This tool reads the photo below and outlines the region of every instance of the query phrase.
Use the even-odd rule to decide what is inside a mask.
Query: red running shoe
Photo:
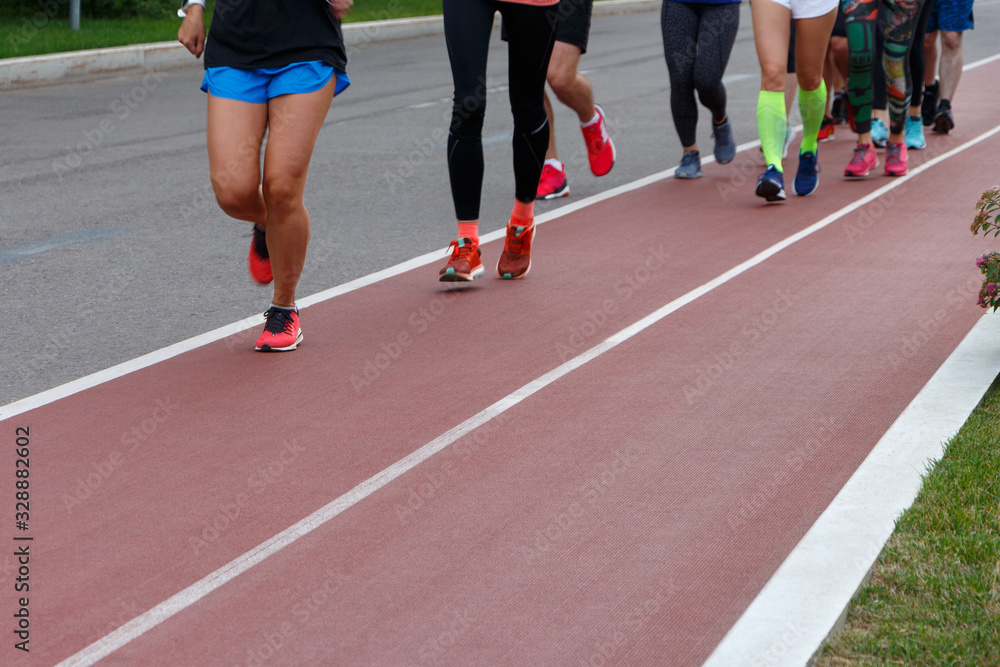
[[[455,247],[447,264],[439,271],[439,281],[448,282],[472,281],[484,275],[484,269],[478,244],[473,242],[470,238],[464,237],[451,242],[449,248]]]
[[[850,178],[860,178],[868,176],[871,170],[879,165],[876,150],[869,144],[859,144],[855,147],[853,157],[844,172],[844,176]]]
[[[896,143],[891,141],[887,141],[886,148],[886,156],[885,175],[890,176],[902,176],[906,174],[908,170],[907,163],[907,148],[904,142]]]
[[[817,138],[818,142],[828,142],[834,140],[834,132],[835,128],[833,119],[829,117],[824,117],[819,130]]]
[[[569,190],[564,167],[559,168],[547,163],[543,165],[539,184],[537,190],[536,199],[541,200],[548,200],[568,196]]]
[[[600,120],[590,126],[581,128],[583,133],[588,152],[589,163],[593,174],[598,177],[607,174],[615,164],[616,156],[615,147],[608,134],[605,117],[603,110],[599,105],[595,105],[595,112]]]
[[[530,269],[531,264],[530,257],[531,246],[535,232],[535,225],[525,226],[519,226],[508,223],[504,249],[497,265],[497,274],[504,279],[519,279],[524,277]]]
[[[248,255],[248,260],[249,272],[252,279],[259,284],[266,285],[272,282],[273,278],[271,264],[266,243],[265,230],[257,225],[253,226],[253,236]]]
[[[264,314],[266,321],[264,330],[257,340],[255,348],[258,351],[288,351],[295,350],[298,344],[302,342],[303,335],[299,322],[299,315],[297,311],[284,309],[272,306]]]

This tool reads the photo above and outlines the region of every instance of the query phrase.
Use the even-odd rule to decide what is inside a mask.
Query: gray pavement
[[[0,406],[260,312],[268,306],[271,290],[251,284],[244,267],[250,225],[230,220],[216,207],[209,182],[205,142],[205,98],[198,88],[202,71],[194,62],[190,68],[76,84],[6,92],[0,95],[0,291],[6,343],[0,349]],[[313,219],[312,243],[298,296],[305,296],[447,245],[455,231],[444,153],[452,82],[442,35],[367,45],[354,49],[348,71],[354,84],[335,100],[314,154],[305,198]],[[598,180],[591,175],[573,113],[557,104],[556,130],[562,159],[568,163],[571,197],[538,206],[549,210],[676,165],[681,152],[669,113],[669,88],[656,12],[594,18],[590,50],[581,63],[608,115],[619,163],[609,175]],[[513,196],[505,50],[494,32],[489,77],[482,231],[503,227]],[[727,74],[731,117],[739,144],[756,138],[755,113],[759,74],[747,8]],[[999,52],[1000,2],[976,3],[977,29],[966,37],[967,63]],[[703,154],[712,152],[706,113],[698,133]],[[961,124],[961,88],[954,109]]]

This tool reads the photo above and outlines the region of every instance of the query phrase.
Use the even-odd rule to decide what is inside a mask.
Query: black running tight
[[[489,44],[495,13],[500,10],[508,36],[509,72],[509,97],[514,119],[513,154],[516,199],[526,203],[534,201],[549,139],[549,128],[543,102],[543,95],[548,65],[554,41],[558,4],[540,7],[496,0],[443,0],[445,34],[455,87],[453,110],[448,146],[448,167],[457,219],[461,221],[478,220],[484,169],[482,132],[486,103],[486,72]]]
[[[698,109],[695,99],[695,90],[702,104],[711,111],[713,120],[720,123],[726,116],[727,95],[722,79],[738,31],[740,16],[740,4],[736,2],[722,4],[692,3],[664,0],[661,11],[661,27],[665,56],[671,85],[671,107],[674,123],[683,147],[695,145]]]

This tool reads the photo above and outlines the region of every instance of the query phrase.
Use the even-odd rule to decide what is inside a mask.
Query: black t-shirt
[[[341,71],[345,70],[347,61],[340,22],[331,14],[327,0],[217,0],[207,40],[205,55],[205,68],[225,66],[244,69],[282,67],[296,62],[321,61]]]

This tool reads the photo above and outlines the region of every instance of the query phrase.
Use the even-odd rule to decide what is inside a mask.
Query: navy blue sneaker
[[[782,201],[786,200],[783,182],[783,174],[772,165],[767,167],[767,170],[759,176],[756,186],[755,194],[769,202]]]
[[[820,170],[816,153],[807,151],[799,154],[799,162],[797,174],[793,182],[793,192],[799,196],[808,196],[812,194],[818,186],[818,174]]]
[[[737,148],[728,117],[720,124],[713,124],[713,136],[715,140],[714,155],[718,164],[729,164],[735,157]]]

